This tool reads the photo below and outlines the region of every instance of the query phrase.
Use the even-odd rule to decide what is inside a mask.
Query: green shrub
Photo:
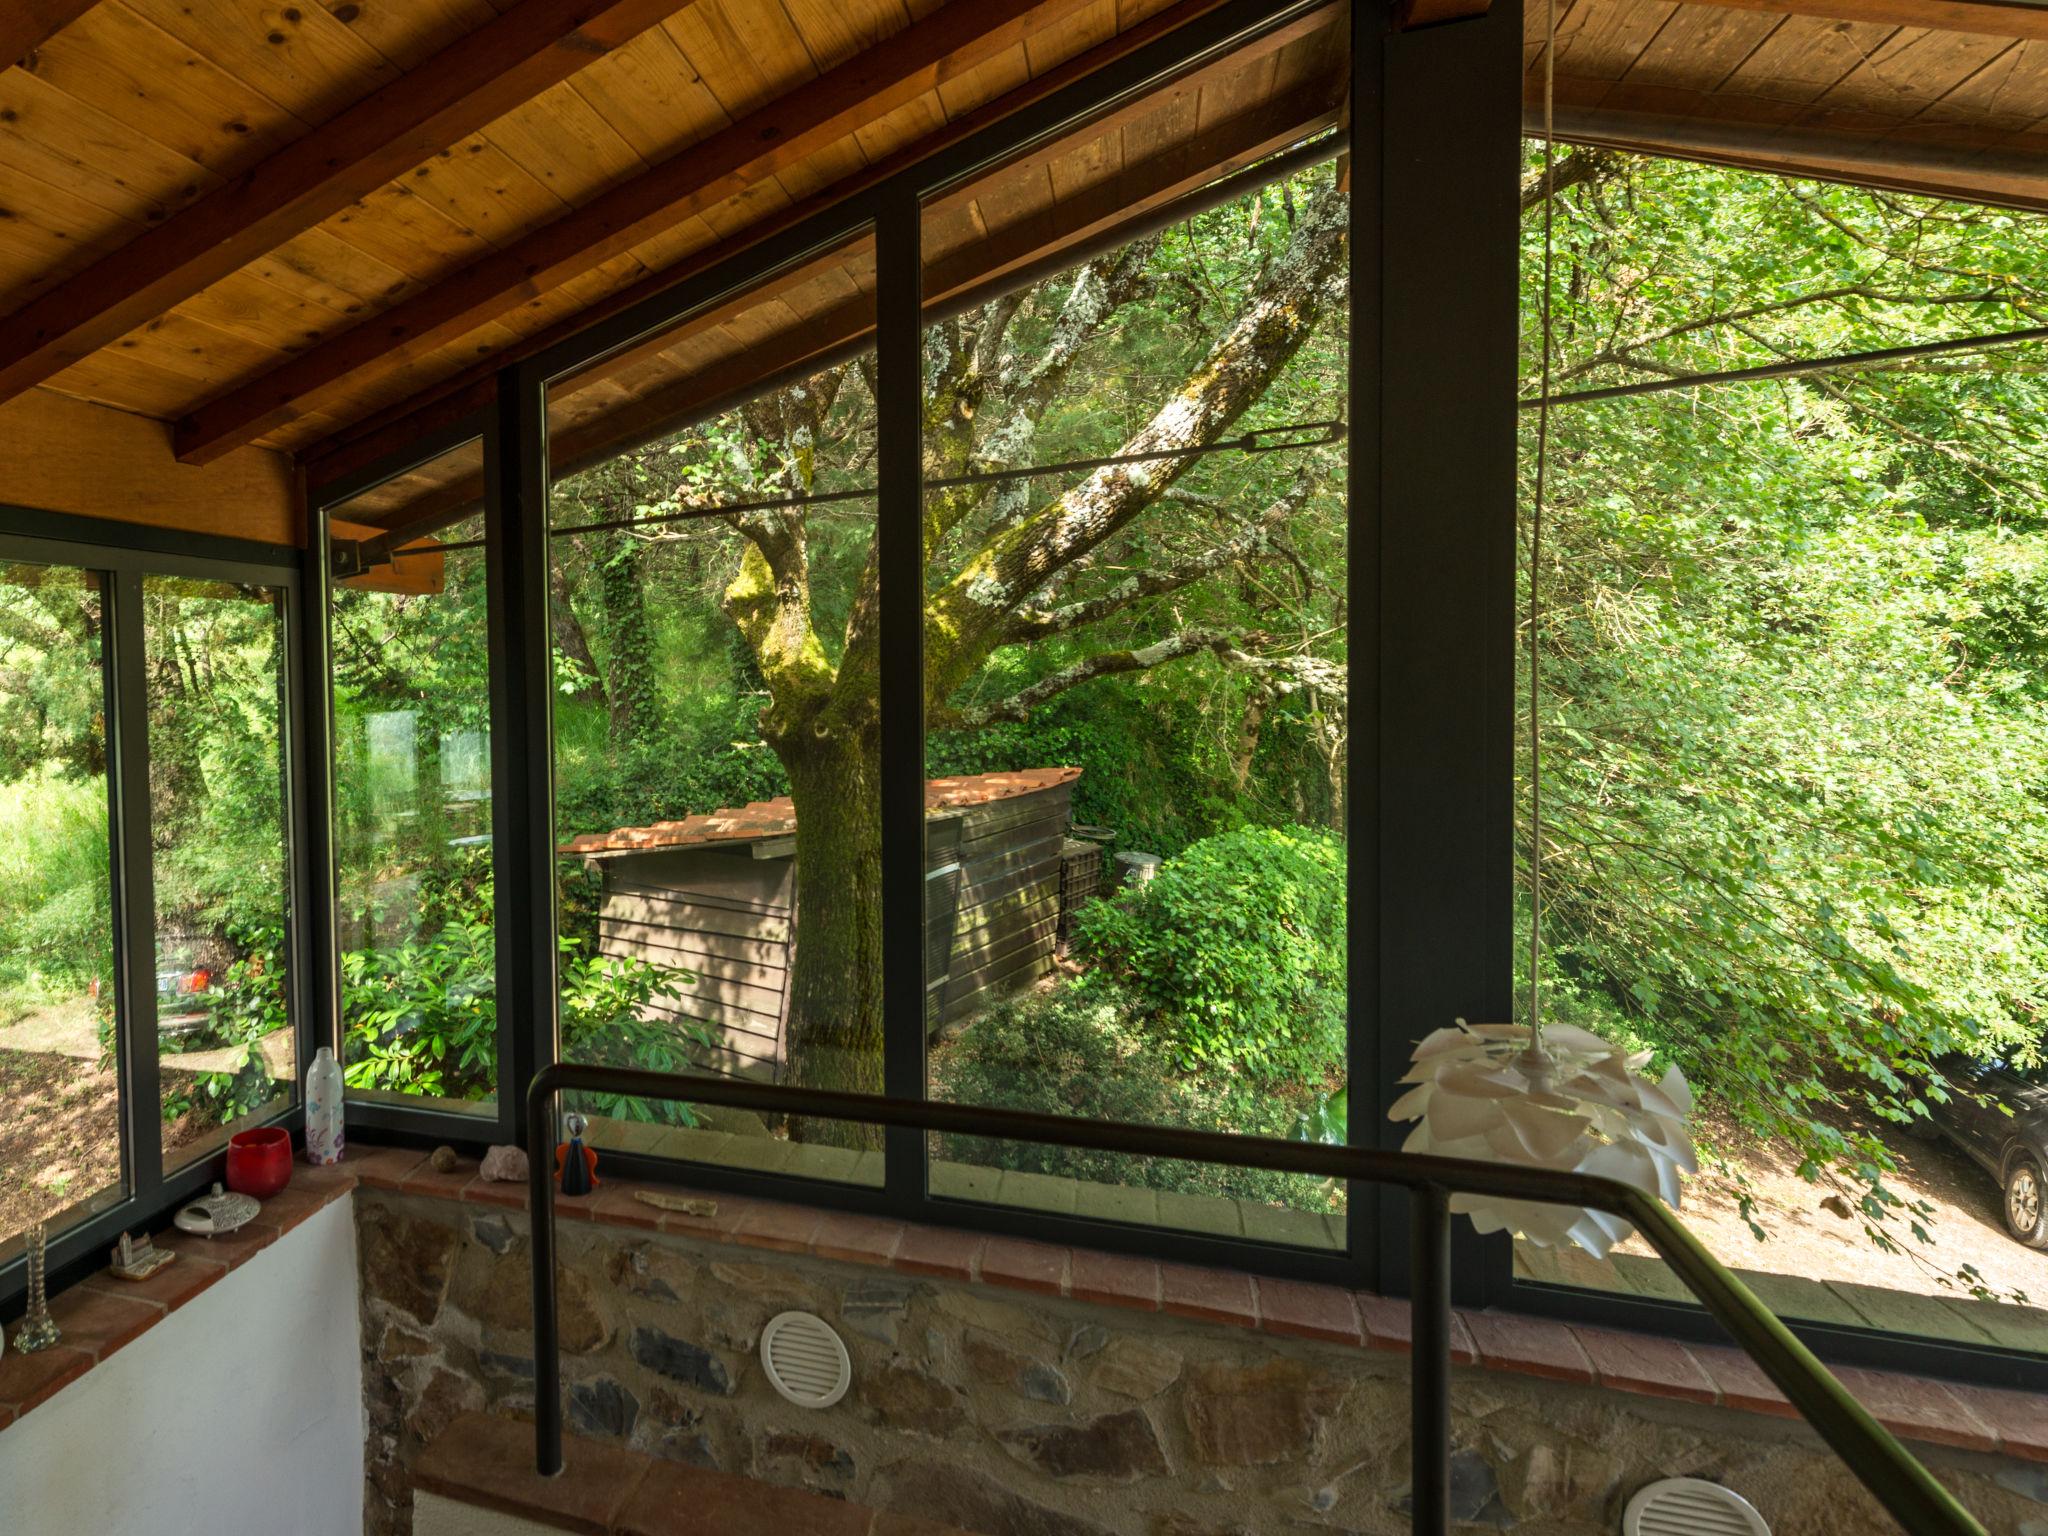
[[[1345,982],[1345,887],[1342,846],[1326,833],[1302,827],[1251,827],[1206,838],[1162,866],[1152,880],[1116,899],[1090,904],[1076,916],[1077,952],[1121,977],[1180,1068],[1240,1071],[1264,1080],[1321,1081],[1341,1068],[1344,1058]]]
[[[1114,983],[1088,977],[1052,991],[1027,993],[995,1004],[933,1059],[934,1097],[952,1102],[1062,1114],[1122,1123],[1179,1127],[1298,1138],[1309,1095],[1299,1105],[1263,1086],[1216,1072],[1179,1074],[1169,1053],[1141,1027],[1138,1002]],[[1330,1183],[1300,1176],[1129,1156],[1099,1151],[964,1137],[940,1137],[936,1155],[947,1160],[1076,1178],[1098,1183],[1259,1200],[1319,1213],[1338,1208]]]

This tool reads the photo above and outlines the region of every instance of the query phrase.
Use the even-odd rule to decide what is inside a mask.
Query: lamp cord
[[[1545,0],[1545,43],[1543,61],[1542,261],[1539,312],[1541,376],[1536,428],[1536,455],[1530,524],[1527,611],[1528,633],[1530,804],[1529,1052],[1533,1058],[1543,1058],[1542,995],[1539,969],[1542,945],[1543,895],[1542,786],[1542,736],[1540,722],[1540,572],[1547,477],[1552,373],[1555,161],[1554,148],[1554,113],[1556,0]]]

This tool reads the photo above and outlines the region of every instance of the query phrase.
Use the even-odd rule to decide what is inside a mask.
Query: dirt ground
[[[88,1010],[78,1009],[47,1009],[0,1032],[0,1103],[8,1107],[0,1123],[0,1252],[33,1220],[50,1219],[121,1183],[117,1073],[99,1068],[96,1034]],[[164,1058],[165,1095],[177,1092],[184,1073],[223,1069],[237,1050]],[[202,1118],[188,1113],[164,1127],[164,1148],[168,1156],[223,1132]],[[280,1041],[285,1076],[289,1077],[289,1039]]]
[[[1798,1176],[1796,1159],[1723,1123],[1709,1121],[1699,1129],[1744,1171],[1755,1193],[1766,1240],[1758,1241],[1740,1216],[1735,1181],[1707,1170],[1687,1186],[1681,1216],[1715,1254],[1730,1267],[1943,1296],[1970,1295],[1967,1282],[1941,1283],[1968,1265],[2001,1297],[2048,1305],[2048,1253],[2026,1248],[2009,1238],[2002,1224],[1999,1192],[1990,1176],[1949,1142],[1921,1142],[1903,1135],[1890,1138],[1902,1172],[1889,1183],[1903,1199],[1927,1201],[1935,1210],[1926,1225],[1933,1245],[1918,1244],[1901,1222],[1899,1235],[1909,1251],[1886,1254],[1868,1241],[1853,1207],[1848,1219],[1822,1206],[1835,1186],[1808,1183]],[[1650,1253],[1638,1238],[1622,1246],[1621,1253]]]

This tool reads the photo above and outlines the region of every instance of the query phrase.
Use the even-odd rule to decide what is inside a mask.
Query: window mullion
[[[885,1091],[894,1098],[922,1098],[925,1090],[925,914],[923,567],[920,342],[920,208],[913,188],[901,184],[891,189],[878,212],[876,228],[877,425],[879,478],[877,556],[881,613],[881,777]],[[922,1201],[927,1187],[923,1137],[900,1127],[886,1134],[886,1187],[897,1202]]]
[[[142,575],[128,569],[108,575],[107,705],[115,933],[118,968],[116,983],[116,1034],[123,1138],[132,1199],[148,1209],[159,1197],[163,1175],[156,985],[155,903],[148,749],[148,711]]]

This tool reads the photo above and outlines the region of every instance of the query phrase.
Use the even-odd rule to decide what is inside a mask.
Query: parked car
[[[158,1034],[176,1039],[197,1034],[206,1028],[210,1017],[202,998],[212,983],[211,971],[207,967],[167,954],[160,956],[156,977]]]
[[[2002,1207],[2007,1228],[2017,1240],[2033,1248],[2048,1249],[2048,1139],[2048,1059],[2026,1068],[2004,1059],[1980,1061],[1953,1055],[1936,1063],[1950,1087],[1950,1099],[1944,1104],[1930,1105],[1932,1132],[1956,1145],[1992,1174],[2003,1192]]]

